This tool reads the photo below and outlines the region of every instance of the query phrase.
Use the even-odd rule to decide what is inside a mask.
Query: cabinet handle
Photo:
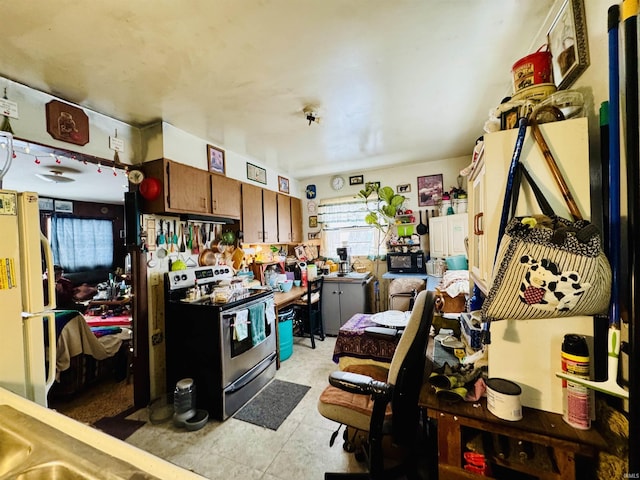
[[[481,228],[481,220],[483,216],[483,212],[477,213],[479,214],[474,215],[474,234],[477,235],[483,235],[484,233],[482,229]]]
[[[217,200],[214,200],[213,203],[213,209],[214,211],[217,210]]]

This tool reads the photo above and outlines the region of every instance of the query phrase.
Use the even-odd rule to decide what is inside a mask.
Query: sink
[[[89,480],[95,478],[75,469],[70,466],[60,462],[51,462],[49,463],[41,464],[26,470],[19,474],[14,478],[17,480]]]
[[[0,480],[160,480],[130,464],[89,445],[7,405],[0,405]]]
[[[4,430],[0,427],[0,477],[12,470],[17,466],[27,461],[33,450],[33,446],[29,441],[22,437],[11,432]]]

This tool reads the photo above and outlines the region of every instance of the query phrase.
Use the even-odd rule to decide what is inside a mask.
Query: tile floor
[[[329,373],[337,369],[337,365],[331,360],[336,338],[328,337],[325,341],[316,341],[316,350],[310,349],[310,339],[294,338],[294,350],[292,356],[282,363],[275,378],[307,385],[312,387],[278,430],[274,431],[232,418],[224,422],[210,421],[202,430],[190,432],[174,427],[171,422],[156,425],[148,423],[128,438],[127,442],[210,479],[275,480],[289,480],[294,478],[308,480],[323,480],[325,471],[344,472],[361,472],[366,470],[350,455],[343,451],[340,435],[332,448],[328,441],[338,425],[318,414],[316,405],[319,395],[326,386]],[[143,409],[128,418],[146,419],[147,411]]]

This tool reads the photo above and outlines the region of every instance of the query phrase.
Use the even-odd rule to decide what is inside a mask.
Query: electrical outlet
[[[152,334],[152,345],[157,345],[163,342],[163,334],[161,330],[159,329],[155,329]]]

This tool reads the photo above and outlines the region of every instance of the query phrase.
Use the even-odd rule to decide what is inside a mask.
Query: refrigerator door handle
[[[49,348],[48,349],[48,364],[49,366],[45,386],[47,394],[52,387],[55,380],[57,367],[56,363],[57,357],[57,347],[56,328],[55,313],[51,311],[43,312],[43,316],[47,318],[48,329],[47,331]]]
[[[56,327],[55,312],[50,310],[34,314],[22,312],[22,317],[24,321],[33,318],[47,318],[47,323],[48,349],[47,361],[49,366],[45,381],[45,392],[48,393],[52,386],[55,380],[56,372],[57,348]]]
[[[44,234],[40,233],[40,240],[46,263],[49,280],[55,279],[54,268],[53,255],[47,238]],[[55,289],[56,281],[47,281],[48,297],[48,304],[44,306],[44,310],[52,310],[56,308],[56,291]]]

